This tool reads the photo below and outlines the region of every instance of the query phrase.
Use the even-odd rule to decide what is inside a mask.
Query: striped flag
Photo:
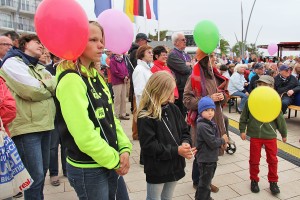
[[[134,16],[144,16],[144,0],[124,0],[124,11],[130,19],[133,23],[134,21]]]
[[[146,15],[147,19],[151,19],[158,20],[158,0],[146,0]]]
[[[94,10],[96,17],[98,17],[100,13],[107,9],[111,9],[112,7],[112,5],[111,0],[95,0],[95,6]]]

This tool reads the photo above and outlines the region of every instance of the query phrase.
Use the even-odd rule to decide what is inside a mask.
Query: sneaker
[[[59,186],[60,184],[60,180],[59,182],[58,176],[51,176],[50,178],[50,182],[52,186]]]
[[[130,118],[125,116],[120,116],[119,119],[122,120],[130,120]]]
[[[212,184],[210,186],[211,188],[211,192],[216,193],[219,191],[219,188],[216,186]]]
[[[270,190],[273,195],[275,195],[279,193],[280,193],[279,186],[278,188],[277,182],[270,182]]]
[[[12,197],[16,198],[20,198],[23,197],[23,193],[21,192],[20,192],[16,195]]]
[[[251,182],[251,191],[254,193],[258,193],[260,190],[258,184],[258,182],[253,180]]]

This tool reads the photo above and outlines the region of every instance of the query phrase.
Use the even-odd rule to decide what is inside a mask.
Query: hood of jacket
[[[3,59],[2,66],[3,64],[8,58],[12,57],[16,57],[16,56],[21,58],[25,64],[29,66],[29,65],[35,65],[37,64],[38,60],[38,59],[31,57],[27,55],[19,49],[15,47],[12,47],[6,54]],[[30,58],[36,62],[35,64],[33,64],[32,60],[30,63],[29,57]]]

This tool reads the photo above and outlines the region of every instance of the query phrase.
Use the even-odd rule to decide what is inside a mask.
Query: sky
[[[244,36],[245,34],[248,20],[254,0],[159,0],[159,27],[157,21],[153,20],[146,20],[142,17],[138,17],[135,27],[135,32],[144,32],[154,34],[158,29],[163,30],[177,31],[186,30],[193,30],[195,25],[200,21],[205,19],[214,22],[218,28],[222,38],[226,39],[232,47],[236,42],[235,33],[240,41],[241,39],[242,30],[241,27],[241,2],[243,6],[244,15]],[[294,41],[300,41],[300,29],[298,25],[300,20],[299,10],[300,4],[300,0],[257,0],[253,12],[249,27],[247,39],[247,43],[255,43],[258,33],[261,28],[261,31],[258,37],[256,44],[265,44]],[[77,0],[83,7],[87,14],[89,19],[95,19],[95,15],[93,12],[94,0]],[[113,5],[115,9],[123,10],[123,4],[124,0],[113,0]]]

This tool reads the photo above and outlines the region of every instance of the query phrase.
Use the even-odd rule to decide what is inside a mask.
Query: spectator
[[[250,158],[249,163],[251,186],[251,191],[254,193],[258,193],[260,190],[258,185],[259,179],[258,175],[259,171],[259,166],[261,155],[261,150],[264,146],[266,153],[267,160],[268,166],[268,179],[270,186],[271,191],[273,195],[280,193],[279,188],[277,184],[278,180],[277,167],[278,169],[277,148],[277,136],[276,129],[278,129],[282,137],[282,141],[286,143],[287,137],[287,129],[285,120],[281,111],[278,117],[271,122],[267,123],[261,122],[255,119],[249,110],[248,101],[247,101],[244,109],[240,117],[239,130],[240,128],[241,138],[242,140],[246,140],[246,135],[250,136]],[[262,75],[257,81],[258,87],[263,86],[274,87],[274,79],[267,75]]]
[[[234,73],[235,64],[230,64],[229,63],[228,68],[229,77],[233,75],[232,74]]]
[[[299,82],[300,78],[300,63],[296,63],[292,72],[292,74],[295,78],[296,76],[296,78]]]
[[[50,52],[50,59],[51,59],[49,64],[47,66],[46,64],[46,68],[54,77],[56,74],[56,68],[58,63],[61,59]]]
[[[71,61],[64,61],[60,63],[57,69],[57,73],[58,83],[56,91],[56,95],[59,103],[58,111],[60,122],[60,132],[67,148],[67,176],[70,184],[75,190],[79,199],[87,199],[91,200],[106,199],[128,200],[129,199],[123,176],[129,171],[129,156],[132,146],[121,126],[120,121],[113,115],[113,103],[107,86],[103,78],[94,67],[96,62],[100,62],[100,57],[104,47],[104,35],[103,28],[96,22],[91,21],[89,24],[89,39],[86,47],[75,63]]]
[[[132,75],[133,84],[136,103],[137,109],[139,109],[141,98],[145,87],[147,82],[151,76],[152,74],[151,70],[150,70],[152,66],[153,56],[152,47],[151,47],[147,45],[140,46],[137,52],[137,65]],[[136,125],[137,122],[137,113],[133,115],[133,121]],[[140,165],[144,164],[142,155],[143,156],[142,151],[140,154]],[[138,130],[136,131],[137,135],[132,135],[133,139],[138,139]]]
[[[38,63],[39,59],[43,52],[43,46],[37,36],[33,34],[21,36],[19,43],[19,49],[14,47],[9,50],[3,60],[1,75],[5,80],[13,95],[16,101],[17,111],[16,119],[11,123],[10,128],[12,138],[17,148],[24,165],[34,181],[31,187],[23,192],[25,199],[44,199],[43,191],[45,178],[49,165],[50,145],[50,131],[54,129],[55,106],[53,98],[56,85],[56,80],[44,67]]]
[[[168,67],[172,70],[175,75],[176,79],[176,83],[178,90],[179,94],[179,98],[175,100],[175,105],[177,105],[181,112],[184,117],[186,116],[186,109],[183,103],[183,93],[186,82],[192,70],[191,60],[190,56],[186,53],[184,51],[186,47],[186,39],[183,33],[179,32],[177,32],[172,35],[172,41],[175,47],[170,53],[168,57],[167,62]]]
[[[257,63],[256,65],[255,63],[254,69],[256,73],[252,78],[248,87],[248,92],[251,93],[251,91],[255,89],[256,87],[256,82],[260,77],[260,76],[264,75],[264,68],[263,64],[259,63]]]
[[[12,41],[11,39],[6,36],[0,36],[0,68],[1,68],[3,60],[4,57],[11,47],[13,46]]]
[[[216,107],[214,101],[210,97],[206,96],[202,97],[198,104],[198,110],[199,116],[197,120],[197,139],[196,146],[198,150],[196,155],[199,168],[199,182],[195,196],[195,200],[211,199],[211,190],[210,186],[216,170],[217,166],[218,156],[219,150],[222,146],[226,146],[228,142],[228,138],[225,133],[220,139],[220,134],[218,128],[213,120],[215,113]]]
[[[144,171],[146,175],[147,189],[147,195],[146,199],[165,199],[171,200],[177,183],[181,179],[185,176],[185,158],[191,159],[192,155],[196,153],[196,148],[191,148],[191,138],[189,134],[187,125],[177,106],[172,103],[174,96],[173,92],[176,85],[175,80],[172,75],[165,71],[160,71],[151,76],[145,87],[138,110],[138,129],[144,160]]]
[[[171,71],[166,64],[167,58],[168,56],[166,48],[163,46],[158,46],[153,49],[153,61],[154,59],[153,65],[151,69],[151,72],[154,73],[160,71],[166,71],[170,73],[173,77],[173,75]],[[176,86],[174,90],[174,100],[179,98],[179,96],[177,86]]]
[[[20,38],[19,34],[14,31],[9,31],[3,34],[3,35],[8,37],[12,40],[13,46],[19,48],[19,38]]]
[[[129,120],[130,118],[126,116],[126,89],[127,83],[129,80],[129,76],[126,64],[123,55],[117,54],[115,54],[111,57],[110,64],[111,80],[112,86],[114,93],[114,104],[115,116],[121,120]]]
[[[134,70],[137,65],[137,51],[139,47],[147,45],[147,44],[152,41],[147,37],[147,35],[143,33],[138,33],[136,36],[135,44],[134,42],[128,52],[130,55],[130,60],[131,64],[128,65],[128,69],[130,82],[129,99],[129,100],[131,103],[131,111],[133,115],[132,126],[132,136],[134,140],[137,140],[138,138],[137,126],[136,121],[136,112],[138,105],[136,105],[136,101],[134,91],[133,80],[132,75]]]
[[[199,101],[202,97],[209,96],[213,99],[216,105],[216,112],[213,120],[217,125],[220,132],[220,137],[228,131],[228,119],[222,112],[222,104],[226,103],[228,95],[226,93],[228,83],[228,79],[221,75],[216,68],[210,65],[215,62],[215,57],[211,55],[210,57],[199,49],[197,49],[196,53],[196,57],[199,62],[194,66],[192,74],[188,79],[184,91],[184,96],[183,101],[188,110],[187,122],[191,126],[190,130],[192,141],[193,146],[195,146],[197,138],[196,137],[196,124],[198,104]],[[197,188],[199,181],[199,173],[197,161],[197,157],[193,163],[192,175],[193,185],[194,188]],[[211,184],[211,190],[214,192],[218,192],[219,189],[215,186]],[[220,155],[224,154],[224,150],[220,150]]]
[[[230,75],[229,74],[227,65],[221,65],[220,68],[220,72],[222,75],[223,76],[227,78],[228,80],[230,77]]]
[[[292,104],[294,97],[294,95],[295,93],[300,91],[300,84],[297,79],[293,76],[291,74],[291,69],[290,67],[286,65],[283,65],[279,67],[279,73],[275,78],[275,85],[274,89],[278,92],[281,97],[282,105],[282,112],[285,114],[288,107],[288,106]]]
[[[245,64],[239,64],[237,65],[236,65],[234,74],[230,77],[228,87],[229,94],[232,96],[239,96],[241,99],[241,101],[238,107],[238,113],[241,113],[244,107],[245,103],[248,98],[249,94],[246,90],[245,87],[249,86],[244,77],[244,72],[247,67],[247,65]]]

